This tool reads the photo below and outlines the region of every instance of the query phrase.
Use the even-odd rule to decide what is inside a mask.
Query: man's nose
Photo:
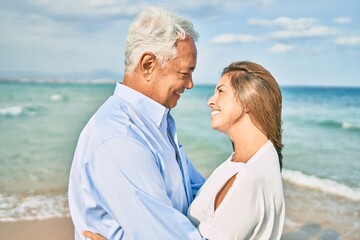
[[[186,82],[185,88],[189,90],[193,88],[194,85],[192,77],[190,77]]]

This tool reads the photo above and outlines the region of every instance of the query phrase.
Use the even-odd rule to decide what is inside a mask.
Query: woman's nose
[[[214,105],[214,95],[210,96],[207,102],[207,104],[209,107],[213,107]]]

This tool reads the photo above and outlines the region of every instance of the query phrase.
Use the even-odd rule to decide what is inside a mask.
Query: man
[[[194,42],[198,37],[190,21],[160,8],[150,7],[143,11],[130,26],[125,47],[125,75],[122,84],[118,83],[114,93],[98,110],[86,125],[80,136],[73,160],[69,182],[69,204],[71,216],[75,226],[75,239],[82,239],[81,230],[88,230],[99,233],[108,239],[201,239],[200,234],[186,217],[187,209],[204,181],[203,177],[195,170],[178,142],[174,120],[169,112],[177,103],[184,91],[193,87],[192,74],[196,66],[197,50]]]

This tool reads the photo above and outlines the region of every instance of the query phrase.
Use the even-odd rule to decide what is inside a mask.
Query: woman
[[[273,77],[266,69],[259,65],[251,62],[234,62],[223,70],[222,76],[217,85],[213,96],[209,99],[208,104],[211,109],[212,128],[225,133],[232,140],[234,153],[212,173],[200,190],[188,211],[188,217],[198,228],[203,237],[207,239],[280,239],[285,217],[285,208],[281,176],[282,158],[281,151],[283,146],[281,140],[282,133],[281,124],[281,114],[282,96],[278,85]]]
[[[216,87],[214,95],[209,99],[208,104],[211,109],[212,128],[225,133],[231,139],[234,151],[228,159],[215,170],[203,185],[188,211],[188,216],[191,221],[198,229],[203,237],[210,240],[257,239],[280,239],[285,219],[285,208],[281,176],[282,158],[281,151],[283,146],[282,141],[281,116],[282,98],[279,86],[271,74],[263,67],[255,63],[242,61],[233,63],[224,69],[221,77]],[[101,239],[90,232],[87,232],[83,235],[94,239]]]

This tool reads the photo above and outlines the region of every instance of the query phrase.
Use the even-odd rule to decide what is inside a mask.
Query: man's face
[[[187,89],[191,89],[193,87],[193,83],[192,74],[196,66],[197,50],[193,38],[185,38],[187,39],[177,41],[177,56],[173,59],[166,63],[166,65],[162,68],[157,67],[154,82],[155,86],[154,91],[152,98],[153,99],[167,108],[172,108],[176,106],[177,102],[180,98],[181,94]]]

